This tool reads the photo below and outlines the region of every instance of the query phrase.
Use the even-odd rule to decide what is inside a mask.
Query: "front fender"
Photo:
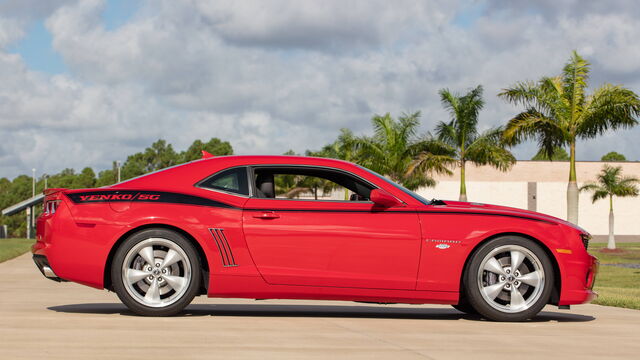
[[[441,291],[460,291],[460,280],[466,264],[474,250],[483,242],[504,234],[513,234],[535,239],[555,256],[553,249],[560,248],[565,241],[563,232],[560,225],[552,223],[522,218],[514,218],[502,216],[459,214],[431,214],[427,213],[420,216],[422,227],[422,247],[420,264],[416,288],[420,290]]]

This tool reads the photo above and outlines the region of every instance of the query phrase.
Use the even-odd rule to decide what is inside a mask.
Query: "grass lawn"
[[[23,254],[30,250],[31,245],[33,245],[35,241],[34,239],[0,239],[0,263]]]
[[[625,268],[605,265],[606,264],[640,264],[640,243],[622,243],[616,244],[618,249],[623,250],[619,253],[604,253],[600,250],[606,247],[606,243],[592,243],[589,247],[589,251],[600,260],[600,266],[595,285],[595,290],[600,296],[592,303],[603,305],[621,307],[635,309],[640,309],[640,269]]]

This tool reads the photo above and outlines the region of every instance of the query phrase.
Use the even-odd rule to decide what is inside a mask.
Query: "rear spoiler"
[[[205,150],[202,150],[201,152],[202,154],[202,158],[200,159],[206,159],[214,157],[214,155],[210,153]]]
[[[43,191],[43,194],[46,196],[54,195],[55,194],[69,189],[65,188],[48,188]]]

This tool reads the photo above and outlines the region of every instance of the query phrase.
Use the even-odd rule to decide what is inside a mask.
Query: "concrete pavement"
[[[638,358],[640,351],[640,311],[590,305],[576,306],[570,311],[547,307],[536,320],[523,323],[494,323],[464,315],[447,306],[371,305],[340,302],[254,300],[197,298],[183,316],[168,318],[148,318],[132,315],[118,300],[115,294],[70,283],[55,283],[41,276],[28,254],[0,264],[0,359],[231,359],[460,359],[464,358],[481,359],[569,359]]]

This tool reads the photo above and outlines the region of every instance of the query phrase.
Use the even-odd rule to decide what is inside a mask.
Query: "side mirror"
[[[386,191],[382,189],[372,189],[369,198],[374,204],[384,208],[388,208],[400,205],[402,203],[392,195]]]

